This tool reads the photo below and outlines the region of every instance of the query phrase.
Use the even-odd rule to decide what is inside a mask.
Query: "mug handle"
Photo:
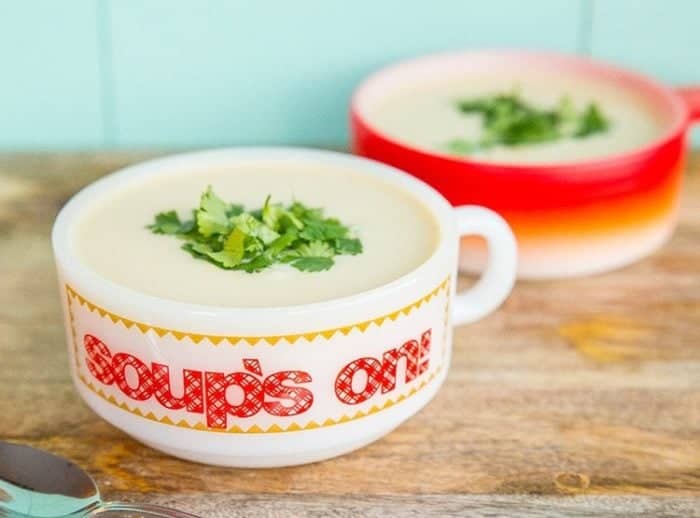
[[[517,265],[517,247],[515,238],[509,226],[503,218],[492,210],[479,206],[462,206],[455,209],[459,238],[468,235],[477,235],[485,238],[489,249],[489,258],[487,266],[481,277],[472,288],[456,295],[453,311],[453,321],[455,325],[465,324],[479,320],[499,307],[511,291],[515,281]]]
[[[676,91],[686,105],[688,111],[690,123],[700,123],[700,85],[691,86],[693,85],[677,88]]]

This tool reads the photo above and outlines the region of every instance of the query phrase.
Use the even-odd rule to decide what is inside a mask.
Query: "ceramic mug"
[[[456,206],[467,203],[487,206],[502,215],[513,229],[519,244],[519,277],[533,279],[566,277],[599,273],[631,263],[651,253],[668,240],[676,225],[683,173],[688,148],[686,134],[693,123],[700,123],[700,85],[674,90],[640,74],[582,57],[527,51],[478,50],[431,55],[388,66],[367,78],[355,91],[350,109],[352,146],[357,154],[390,164],[416,176],[434,187]],[[443,81],[452,76],[466,81],[505,73],[507,77],[527,74],[567,78],[617,89],[639,104],[639,111],[653,110],[662,128],[657,138],[636,148],[602,157],[540,163],[483,161],[476,156],[456,157],[436,150],[420,149],[383,133],[375,127],[374,107],[412,84],[424,84],[427,78]],[[461,266],[466,270],[475,270],[481,262],[481,246],[477,240],[465,239],[462,243]]]
[[[80,395],[97,414],[139,441],[177,457],[210,464],[244,467],[266,467],[292,465],[322,460],[359,448],[385,435],[415,413],[435,395],[447,375],[452,345],[451,326],[475,321],[496,309],[511,291],[516,271],[516,247],[513,235],[501,216],[479,206],[452,207],[440,194],[422,182],[394,168],[366,159],[333,152],[286,148],[253,148],[210,151],[159,159],[123,169],[83,189],[68,202],[56,219],[52,237],[62,296],[73,379]],[[273,308],[233,308],[195,305],[154,297],[120,286],[88,269],[72,249],[71,236],[86,206],[98,195],[145,177],[167,175],[177,169],[218,168],[243,161],[279,161],[281,171],[289,160],[328,165],[330,175],[334,169],[353,169],[408,191],[428,209],[439,225],[439,242],[429,259],[413,271],[385,285],[350,296],[311,304]],[[456,293],[459,236],[482,235],[490,245],[490,261],[480,280],[470,290]]]

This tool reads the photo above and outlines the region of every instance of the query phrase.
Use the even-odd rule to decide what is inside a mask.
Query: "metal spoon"
[[[26,446],[0,441],[0,517],[14,518],[67,517],[82,518],[84,517],[126,515],[133,513],[145,517],[180,518],[199,518],[194,515],[153,505],[112,502],[102,502],[97,486],[90,476],[76,465],[64,458]]]

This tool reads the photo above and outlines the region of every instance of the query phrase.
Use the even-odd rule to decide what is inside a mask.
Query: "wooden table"
[[[585,279],[519,284],[503,308],[480,323],[455,330],[455,356],[446,385],[429,406],[389,436],[357,452],[327,462],[287,469],[241,470],[200,466],[168,457],[139,444],[95,416],[78,398],[70,382],[49,235],[56,211],[80,187],[102,175],[146,155],[97,153],[93,154],[0,155],[0,395],[0,437],[63,454],[91,471],[106,497],[165,503],[212,517],[267,516],[362,516],[489,515],[507,514],[584,516],[599,510],[616,517],[639,513],[657,516],[700,515],[700,170],[698,156],[688,175],[680,226],[672,241],[655,256],[617,272]]]

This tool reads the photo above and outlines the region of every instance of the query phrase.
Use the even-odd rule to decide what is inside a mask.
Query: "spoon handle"
[[[96,509],[92,510],[88,516],[95,517],[102,515],[104,513],[140,513],[137,517],[150,518],[201,518],[196,515],[160,506],[148,504],[142,504],[122,502],[102,502]]]

